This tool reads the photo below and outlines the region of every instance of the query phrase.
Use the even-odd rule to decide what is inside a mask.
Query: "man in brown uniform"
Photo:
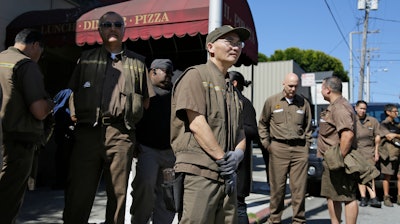
[[[178,78],[172,91],[171,116],[171,144],[176,157],[175,171],[184,173],[183,211],[180,223],[216,224],[223,223],[237,223],[236,192],[235,171],[243,157],[246,146],[246,141],[241,123],[241,103],[229,80],[228,69],[237,62],[244,46],[244,41],[249,38],[250,32],[244,28],[236,28],[226,25],[216,29],[207,35],[206,42],[206,47],[209,54],[209,59],[207,63],[189,68]]]
[[[356,102],[355,110],[357,115],[357,142],[358,150],[362,153],[367,161],[373,165],[379,160],[379,155],[378,148],[381,140],[380,133],[381,135],[380,126],[378,120],[366,114],[367,108],[367,104],[364,100],[360,100]],[[360,206],[363,207],[367,206],[369,204],[370,206],[380,208],[381,204],[376,196],[375,186],[375,182],[373,179],[371,186],[360,184],[358,186],[361,197],[360,202]],[[367,189],[370,196],[369,202],[366,197],[366,193]]]
[[[328,150],[333,150],[334,147],[339,145],[341,154],[343,158],[350,152],[352,148],[356,148],[356,120],[354,110],[347,100],[342,95],[342,81],[337,77],[334,76],[323,79],[321,92],[325,100],[331,103],[326,110],[322,112],[319,124],[318,149],[318,155],[321,156]],[[321,182],[321,195],[327,198],[329,214],[331,219],[331,224],[341,224],[342,202],[345,202],[345,224],[356,224],[358,213],[358,206],[356,198],[357,184],[356,178],[351,175],[346,174],[344,168],[336,170],[329,170],[324,159],[324,169]]]
[[[102,174],[106,185],[107,197],[106,219],[104,223],[124,223],[124,217],[128,177],[132,161],[133,149],[135,142],[135,123],[141,118],[143,107],[148,101],[148,92],[147,69],[142,56],[123,48],[122,40],[124,33],[124,20],[120,15],[114,12],[107,12],[99,20],[99,32],[103,41],[103,46],[83,52],[70,82],[70,87],[73,92],[73,102],[76,120],[75,136],[76,140],[72,151],[70,168],[67,183],[66,196],[63,221],[67,224],[87,223],[89,218],[99,181]]]
[[[285,76],[283,83],[283,91],[268,98],[265,103],[260,117],[258,129],[260,137],[263,147],[269,151],[269,171],[270,191],[271,199],[270,204],[271,214],[268,223],[281,223],[281,218],[284,207],[284,202],[286,187],[287,174],[289,174],[292,197],[293,216],[292,223],[306,223],[305,214],[305,199],[308,162],[308,149],[311,139],[311,122],[312,116],[310,106],[307,100],[295,93],[299,83],[299,78],[295,73],[290,73]]]
[[[43,120],[50,114],[54,105],[46,92],[44,87],[43,76],[37,63],[43,51],[43,39],[42,34],[38,31],[30,29],[25,29],[17,34],[14,46],[10,47],[6,50],[0,53],[0,81],[3,92],[3,104],[0,113],[0,117],[3,123],[4,147],[2,152],[4,156],[4,163],[0,174],[0,223],[14,223],[19,209],[22,203],[27,184],[33,165],[35,152],[44,134]]]
[[[400,173],[399,152],[399,148],[398,144],[400,140],[400,124],[394,120],[398,117],[399,113],[397,106],[393,104],[387,104],[384,109],[386,116],[385,120],[381,122],[381,126],[383,130],[387,132],[384,139],[382,143],[382,149],[387,151],[389,156],[385,159],[382,158],[380,162],[381,173],[384,174],[384,179],[382,183],[383,187],[384,198],[384,205],[388,207],[394,207],[391,201],[391,197],[389,193],[389,187],[390,181],[393,175],[397,175],[397,190],[398,194],[396,203],[400,206]]]

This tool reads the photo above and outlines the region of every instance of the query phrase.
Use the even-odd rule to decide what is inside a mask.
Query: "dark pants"
[[[105,223],[124,223],[125,207],[127,184],[132,158],[132,153],[134,136],[132,132],[128,132],[121,123],[120,127],[115,127],[111,126],[103,127],[77,126],[75,136],[76,141],[72,153],[69,174],[67,184],[65,205],[63,217],[65,224],[87,224],[94,200],[100,179],[102,173],[106,184],[107,199],[106,214],[106,219]]]
[[[172,149],[166,149],[162,150],[149,147],[141,144],[140,151],[136,168],[137,173],[132,184],[133,194],[133,201],[131,209],[132,219],[132,223],[144,224],[148,222],[151,217],[152,223],[157,224],[163,223],[166,224],[172,223],[175,213],[167,209],[163,199],[162,185],[163,181],[163,169],[173,167],[175,162],[175,157]]]
[[[269,177],[268,173],[269,167],[269,154],[268,150],[263,148],[263,147],[260,148],[261,150],[264,162],[266,166],[266,174],[267,178],[266,181],[267,179],[267,184],[269,184]]]
[[[53,186],[53,189],[65,189],[67,177],[68,177],[68,173],[70,161],[71,153],[73,146],[74,139],[70,136],[65,133],[66,132],[62,132],[60,133],[55,133],[55,142],[57,146],[55,157],[55,161],[56,177],[55,182]]]
[[[35,154],[36,147],[34,144],[30,143],[14,141],[4,141],[3,156],[4,154],[4,162],[3,167],[0,173],[0,222],[6,224],[15,223],[16,217],[21,206],[27,186],[27,183],[31,173]]]
[[[247,204],[245,202],[245,197],[242,197],[238,196],[238,202],[237,200],[238,206],[238,223],[241,224],[249,224],[249,221],[247,213]]]

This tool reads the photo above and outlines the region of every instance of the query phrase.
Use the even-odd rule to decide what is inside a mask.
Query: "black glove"
[[[237,176],[235,172],[230,175],[224,176],[223,175],[225,182],[224,180],[225,186],[225,194],[229,196],[235,191],[236,187],[236,182]]]
[[[224,158],[216,161],[219,166],[219,169],[221,176],[225,176],[230,175],[235,172],[244,156],[244,154],[243,150],[239,149],[235,149],[234,151],[228,151],[224,156]]]

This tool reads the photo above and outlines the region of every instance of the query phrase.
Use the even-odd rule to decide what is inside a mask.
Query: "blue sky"
[[[258,38],[259,52],[269,56],[276,50],[296,47],[304,50],[309,49],[321,51],[340,60],[343,64],[345,70],[349,72],[350,49],[349,32],[363,32],[363,22],[366,11],[357,9],[357,0],[248,0],[249,5],[252,12]],[[370,49],[370,102],[400,102],[400,0],[379,0],[378,10],[370,11],[369,16],[369,31],[379,30],[379,33],[369,34],[367,40],[367,49]],[[362,43],[362,34],[353,34],[353,52],[354,100],[358,99],[359,72],[360,68]]]

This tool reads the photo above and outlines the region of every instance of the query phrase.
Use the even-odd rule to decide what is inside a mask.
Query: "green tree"
[[[293,60],[303,69],[307,72],[311,72],[332,71],[334,75],[339,77],[342,81],[346,82],[349,81],[348,72],[344,70],[342,62],[338,59],[334,57],[328,55],[323,52],[319,51],[311,50],[302,50],[298,48],[288,48],[285,50],[276,50],[270,57],[266,57],[267,61],[272,61]],[[260,59],[260,53],[259,56]]]
[[[268,57],[264,54],[262,53],[258,53],[258,62],[267,62],[268,61]]]

